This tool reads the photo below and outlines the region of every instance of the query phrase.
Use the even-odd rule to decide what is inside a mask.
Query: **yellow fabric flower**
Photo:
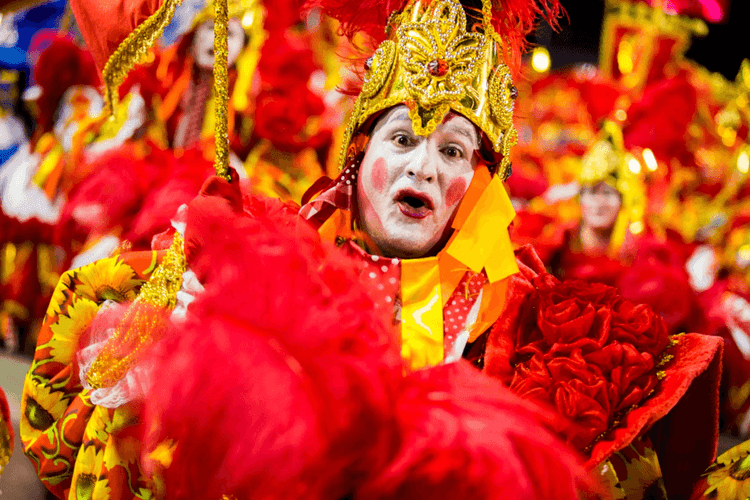
[[[56,422],[63,414],[68,406],[68,402],[63,392],[59,391],[53,391],[44,385],[36,382],[29,373],[25,383],[22,404],[22,412],[19,427],[21,438],[26,443],[35,439]]]
[[[55,361],[66,365],[71,364],[78,348],[78,340],[81,334],[88,328],[95,317],[99,309],[99,305],[91,300],[83,298],[78,298],[69,306],[65,312],[60,314],[56,322],[49,327],[53,333],[52,339],[46,344],[39,347],[51,347],[50,354]]]
[[[76,461],[71,482],[71,490],[68,498],[87,500],[96,498],[101,499],[108,499],[109,495],[102,496],[105,492],[106,484],[104,488],[98,485],[103,463],[103,450],[97,450],[97,446],[91,445],[80,450]],[[99,490],[97,497],[94,497],[94,491]]]
[[[79,295],[86,297],[97,302],[108,300],[119,302],[131,301],[135,299],[138,287],[142,284],[142,280],[138,279],[132,268],[115,257],[103,259],[82,267],[77,270],[75,278],[79,283],[76,290]]]

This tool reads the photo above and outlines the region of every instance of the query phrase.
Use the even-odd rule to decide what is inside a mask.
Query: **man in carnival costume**
[[[556,14],[557,5],[545,10],[530,2],[476,2],[441,1],[356,5],[324,1],[323,9],[341,20],[344,30],[388,34],[366,64],[366,73],[345,140],[341,176],[318,184],[298,215],[350,255],[372,295],[365,310],[400,329],[400,352],[413,375],[437,382],[440,365],[465,357],[523,398],[543,403],[556,418],[550,426],[583,456],[587,467],[602,477],[617,498],[657,497],[666,490],[676,497],[685,497],[715,452],[720,341],[696,335],[668,337],[664,323],[648,308],[620,299],[612,288],[579,282],[561,283],[547,273],[529,246],[513,254],[507,228],[515,214],[501,182],[510,172],[509,152],[516,139],[511,116],[516,92],[508,64],[517,54],[518,44],[538,13]],[[156,242],[169,251],[114,257],[64,275],[51,305],[25,389],[22,439],[44,482],[59,495],[84,496],[113,487],[136,496],[142,487],[152,491],[160,485],[141,478],[136,441],[139,401],[154,379],[144,359],[167,329],[159,312],[171,309],[180,315],[193,295],[221,293],[221,281],[237,275],[221,264],[243,258],[241,241],[258,218],[287,232],[297,226],[300,242],[316,239],[291,206],[256,198],[243,198],[225,160],[217,162],[219,173],[178,217],[174,236]],[[167,493],[170,474],[192,469],[183,461],[191,418],[182,412],[159,412],[157,403],[155,426],[153,469],[165,468]],[[295,328],[271,303],[289,291],[273,294],[262,285],[251,300],[270,303],[258,327],[281,332],[280,340],[270,343],[285,365],[304,378],[306,365],[284,347]],[[257,238],[267,255],[289,261],[290,272],[300,268],[295,252]],[[347,283],[331,283],[319,292],[322,310],[335,307],[328,297],[347,296]],[[205,423],[232,417],[209,403]],[[333,497],[367,496],[360,482]],[[335,378],[314,386],[323,394],[341,389]],[[183,377],[186,398],[204,371]],[[219,312],[208,305],[195,311],[206,323]],[[236,495],[239,479],[218,492]],[[302,255],[324,257],[325,252],[314,246]],[[242,456],[240,448],[226,454],[209,444],[221,457]],[[341,340],[346,352],[364,352]],[[340,381],[350,380],[352,372],[342,368]],[[310,284],[289,278],[307,292]],[[237,350],[227,338],[216,343]],[[268,476],[249,476],[252,485]],[[487,498],[509,495],[489,490]],[[252,441],[252,425],[243,428]]]

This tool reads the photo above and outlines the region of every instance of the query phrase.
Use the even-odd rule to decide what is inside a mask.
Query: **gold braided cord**
[[[176,296],[182,285],[182,276],[186,269],[183,237],[177,232],[160,266],[153,273],[148,282],[142,286],[138,296],[128,309],[105,346],[95,360],[85,377],[93,389],[111,387],[121,380],[136,363],[140,354],[157,340],[166,327],[165,320],[161,313],[173,309],[176,304]]]
[[[214,67],[214,92],[215,114],[215,148],[216,152],[215,165],[216,174],[230,180],[228,168],[229,164],[228,109],[229,95],[228,72],[228,11],[227,0],[215,0],[214,49],[215,56]]]
[[[115,114],[119,99],[118,89],[132,69],[145,58],[174,16],[176,8],[181,4],[182,0],[164,0],[159,9],[135,29],[118,47],[108,60],[103,70],[103,78],[105,85],[105,98],[111,113]]]

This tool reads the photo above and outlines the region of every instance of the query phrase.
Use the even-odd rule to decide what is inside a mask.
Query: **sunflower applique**
[[[77,298],[64,312],[60,312],[56,322],[50,326],[53,335],[48,343],[38,347],[51,347],[50,355],[58,362],[66,365],[72,362],[77,351],[79,338],[90,325],[99,310],[99,305],[91,300],[84,298]]]
[[[33,441],[54,424],[56,420],[60,418],[68,407],[69,402],[62,391],[55,391],[45,385],[35,383],[29,379],[32,374],[28,374],[26,382],[20,423],[19,427],[22,439],[26,442]]]
[[[704,479],[706,488],[699,498],[706,499],[727,500],[745,499],[750,498],[750,440],[745,442],[729,450],[717,458],[716,462],[707,469]]]
[[[137,294],[137,289],[144,282],[137,278],[133,269],[116,257],[105,258],[82,267],[75,272],[75,279],[78,283],[76,287],[76,293],[81,296],[100,303],[106,300],[110,300],[120,303],[134,300]]]
[[[100,406],[96,406],[93,411],[91,416],[86,425],[84,433],[84,440],[98,440],[102,445],[106,444],[112,425],[109,410]]]
[[[92,500],[95,498],[102,499],[109,499],[109,494],[105,491],[108,485],[100,485],[103,481],[99,480],[103,465],[104,453],[104,449],[97,449],[97,445],[91,444],[92,445],[82,447],[78,455],[73,473],[69,498]],[[93,496],[96,491],[98,496]]]

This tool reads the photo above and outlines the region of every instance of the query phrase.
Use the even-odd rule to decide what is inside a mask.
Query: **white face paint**
[[[214,59],[214,24],[213,20],[208,20],[197,27],[192,46],[192,54],[198,67],[204,69],[213,69]],[[245,35],[241,21],[237,18],[230,18],[228,28],[228,66],[231,67],[234,63],[239,55],[244,45]]]
[[[593,186],[586,186],[581,189],[580,202],[582,213],[582,222],[583,226],[599,231],[612,229],[617,219],[622,203],[620,194],[616,189],[604,182],[600,182]]]
[[[436,254],[447,241],[453,216],[473,177],[479,140],[477,129],[467,118],[451,112],[431,135],[425,137],[414,134],[406,106],[399,105],[386,113],[379,119],[371,135],[358,177],[357,194],[359,221],[362,229],[378,248],[371,250],[390,257],[417,258]]]

